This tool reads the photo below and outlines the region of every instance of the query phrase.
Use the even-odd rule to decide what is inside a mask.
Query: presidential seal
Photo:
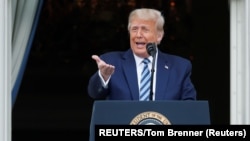
[[[152,111],[149,111],[141,113],[134,117],[130,123],[130,125],[171,125],[170,121],[163,115],[157,112]]]

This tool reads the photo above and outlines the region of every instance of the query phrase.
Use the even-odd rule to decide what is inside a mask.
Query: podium
[[[95,133],[94,134],[95,129],[95,125],[148,125],[146,124],[153,125],[210,125],[210,118],[209,105],[208,101],[171,101],[173,100],[165,101],[123,101],[125,100],[119,101],[114,100],[110,101],[101,100],[94,102],[90,126],[90,141],[94,141]]]

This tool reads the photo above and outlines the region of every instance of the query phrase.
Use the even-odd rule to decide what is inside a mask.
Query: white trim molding
[[[250,38],[250,21],[249,23],[250,18],[249,14],[250,10],[249,11],[250,5],[249,0],[230,0],[230,124],[234,125],[235,124],[250,124],[250,104],[249,106],[250,98],[250,82],[249,84],[250,78],[250,59],[249,55],[250,51],[250,46],[249,42]]]
[[[12,26],[11,28],[12,23],[11,4],[12,0],[0,0],[0,52],[0,102],[0,140],[3,141],[11,141],[11,113],[12,109],[11,98],[11,88],[12,90],[11,81],[11,46]]]

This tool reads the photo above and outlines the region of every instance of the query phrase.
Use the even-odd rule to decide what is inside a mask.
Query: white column
[[[230,0],[230,124],[250,124],[250,104],[249,106],[250,98],[250,76],[249,78],[250,72],[250,61],[249,52],[250,46],[249,42],[250,38],[250,30],[249,26],[250,22],[249,23],[250,18],[249,14],[250,10],[249,11],[250,5],[249,0]]]
[[[245,112],[246,116],[245,117],[245,121],[244,123],[249,125],[250,123],[250,1],[248,0],[246,2],[245,9],[247,10],[245,11],[246,15],[246,39],[247,37],[246,44],[246,48],[247,46],[245,54],[248,57],[244,58],[246,59],[246,91],[244,100],[245,106]]]
[[[0,141],[11,141],[11,110],[12,112],[11,103],[11,35],[12,31],[11,24],[12,26],[11,19],[11,0],[0,0],[0,52]]]

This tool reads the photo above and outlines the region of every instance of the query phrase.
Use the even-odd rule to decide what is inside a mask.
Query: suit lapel
[[[123,64],[123,68],[125,75],[130,91],[132,95],[132,99],[134,100],[138,100],[139,98],[138,82],[137,77],[136,66],[135,62],[134,57],[131,50],[130,50],[126,52],[124,56]]]
[[[165,94],[166,92],[166,88],[168,81],[170,69],[169,63],[168,65],[167,59],[163,58],[164,57],[160,51],[158,55],[157,71],[156,76],[157,74],[156,79],[156,85],[155,96],[155,100],[157,100],[164,99],[164,95],[167,95]]]

